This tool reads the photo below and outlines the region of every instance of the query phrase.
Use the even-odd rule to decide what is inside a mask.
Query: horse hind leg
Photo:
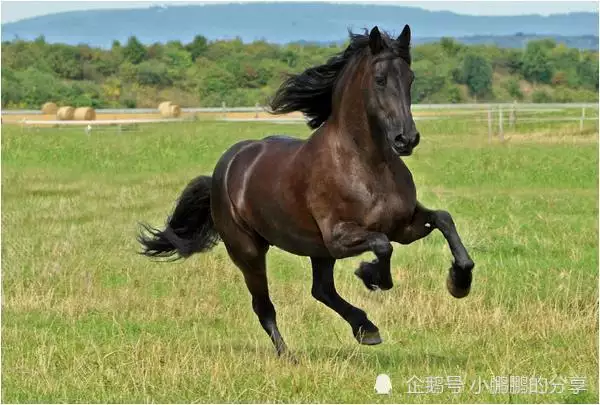
[[[251,295],[252,301],[252,307],[259,320],[262,327],[269,336],[279,356],[285,354],[288,350],[278,328],[276,320],[276,312],[269,295],[266,271],[266,253],[268,249],[268,244],[263,241],[257,241],[258,238],[252,238],[240,229],[234,241],[224,241],[229,255],[238,268],[242,271],[246,285]]]

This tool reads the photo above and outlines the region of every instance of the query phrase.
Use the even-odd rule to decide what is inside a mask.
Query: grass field
[[[598,125],[588,121],[583,134],[573,129],[579,124],[523,125],[504,142],[487,143],[487,128],[458,120],[418,124],[423,138],[414,156],[406,159],[418,185],[419,199],[429,207],[451,211],[476,265],[471,296],[459,301],[446,292],[445,279],[452,256],[439,232],[410,246],[395,246],[393,261],[394,288],[386,292],[369,292],[352,274],[361,257],[337,262],[336,281],[342,296],[363,309],[380,329],[385,343],[374,348],[357,345],[346,322],[310,296],[311,274],[308,260],[273,249],[269,252],[270,284],[282,334],[300,362],[296,365],[277,359],[251,308],[250,298],[240,273],[229,260],[221,244],[211,253],[173,264],[154,263],[136,253],[135,231],[140,219],[161,226],[182,189],[191,178],[211,171],[221,153],[235,141],[278,133],[308,136],[304,125],[237,124],[206,121],[148,126],[134,133],[101,133],[86,137],[80,129],[38,129],[22,132],[18,126],[2,127],[2,402],[410,402],[414,403],[445,402],[557,402],[598,403]],[[389,374],[394,389],[389,397],[374,394],[375,377],[382,373]],[[551,385],[519,388],[513,376],[547,379]],[[434,378],[459,377],[464,385],[457,394]],[[577,378],[583,379],[585,391],[576,393]],[[508,392],[504,384],[503,377],[513,382]]]

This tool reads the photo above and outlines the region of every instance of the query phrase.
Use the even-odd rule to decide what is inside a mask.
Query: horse
[[[376,259],[361,262],[355,274],[369,290],[388,290],[393,287],[390,265],[394,242],[405,245],[425,237],[437,228],[445,238],[454,259],[448,272],[447,289],[456,299],[468,296],[471,287],[474,264],[461,240],[452,217],[447,211],[428,209],[417,200],[414,178],[401,158],[411,155],[421,139],[411,112],[411,87],[415,76],[411,69],[410,28],[407,24],[395,40],[376,26],[363,34],[351,33],[348,47],[321,65],[310,68],[285,80],[270,101],[270,112],[277,115],[299,110],[306,116],[308,125],[314,131],[307,140],[278,135],[236,143],[220,157],[211,176],[200,175],[187,185],[162,231],[143,223],[138,236],[144,255],[155,258],[186,258],[193,254],[206,252],[222,241],[231,260],[241,270],[252,300],[252,307],[262,327],[270,338],[278,355],[289,353],[277,325],[275,308],[270,298],[267,281],[266,254],[271,245],[295,255],[309,257],[312,265],[312,296],[337,313],[350,325],[354,336],[360,344],[373,345],[382,343],[379,330],[368,318],[365,312],[344,300],[336,291],[333,272],[337,260],[372,251]]]

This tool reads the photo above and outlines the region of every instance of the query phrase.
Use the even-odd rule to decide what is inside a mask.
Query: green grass
[[[2,136],[2,402],[316,402],[516,402],[598,402],[598,124],[588,121],[583,135],[572,129],[579,123],[554,124],[506,134],[507,142],[487,141],[487,127],[457,120],[419,122],[423,140],[415,155],[405,160],[415,175],[420,200],[429,207],[449,209],[476,264],[472,294],[461,301],[451,298],[443,285],[452,256],[439,232],[409,246],[396,245],[393,261],[394,290],[371,293],[351,274],[361,257],[337,262],[336,281],[341,295],[365,310],[381,330],[385,342],[376,348],[356,345],[347,323],[310,296],[311,274],[308,260],[273,249],[268,255],[270,284],[282,334],[300,362],[297,366],[276,358],[270,342],[254,315],[241,274],[230,262],[221,244],[211,253],[173,264],[154,263],[136,254],[135,230],[140,219],[161,226],[186,182],[202,173],[210,173],[221,153],[235,141],[278,133],[306,136],[309,132],[301,125],[233,124],[206,121],[143,127],[135,133],[95,132],[87,138],[81,129],[24,130],[4,125]],[[477,382],[510,375],[568,379],[563,393],[477,393]],[[407,382],[411,378],[461,376],[465,384],[463,393],[409,394]],[[376,396],[373,389],[377,374],[388,373],[393,385],[392,396]],[[586,391],[576,394],[570,391],[570,377],[584,377]]]

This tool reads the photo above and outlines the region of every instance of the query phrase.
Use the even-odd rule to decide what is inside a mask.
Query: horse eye
[[[386,76],[376,76],[375,79],[376,84],[379,86],[385,86],[386,84]]]

